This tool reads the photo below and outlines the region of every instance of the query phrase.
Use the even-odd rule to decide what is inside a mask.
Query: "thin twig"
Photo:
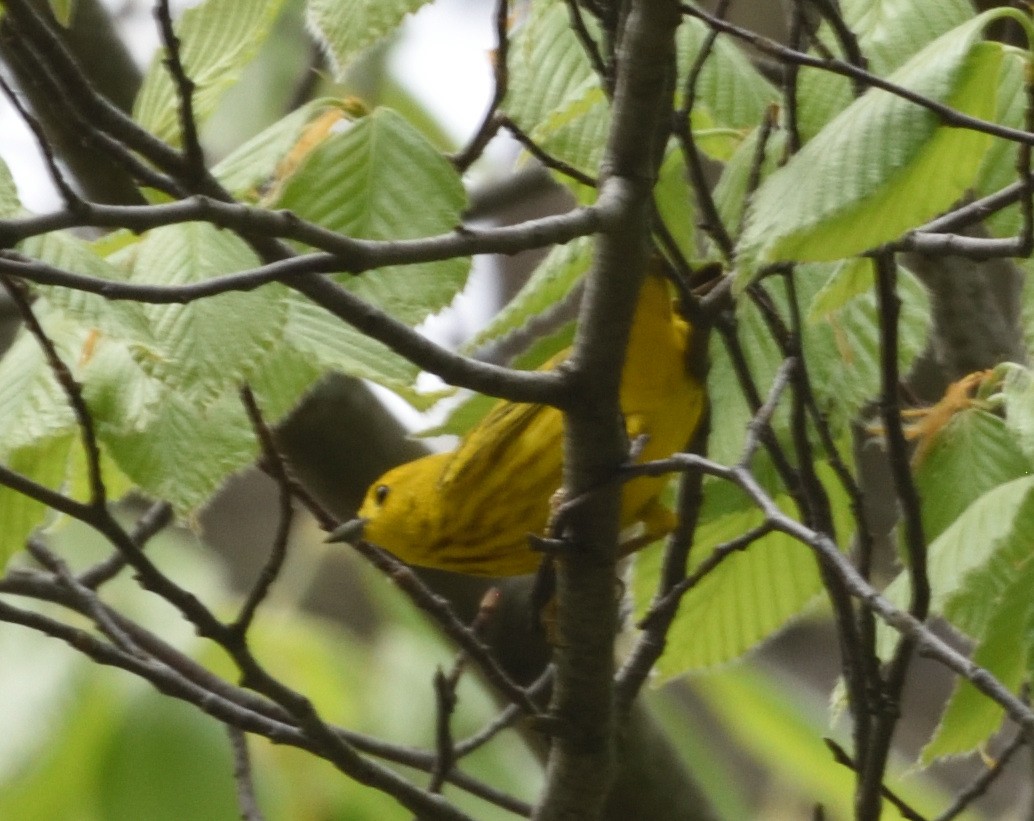
[[[774,376],[771,387],[765,401],[754,413],[747,426],[744,448],[737,464],[747,466],[752,462],[758,449],[762,443],[766,432],[771,430],[770,423],[783,393],[789,385],[794,373],[798,366],[797,358],[788,357],[781,363]]]
[[[42,155],[50,176],[67,207],[71,212],[76,213],[82,208],[83,202],[65,176],[57,162],[51,143],[47,138],[40,123],[23,103],[20,98],[0,74],[0,88],[9,101],[32,132],[37,145]]]
[[[923,647],[924,655],[936,660],[971,683],[981,692],[1000,706],[1029,736],[1034,736],[1034,710],[992,674],[952,647],[915,616],[895,606],[860,575],[849,559],[830,538],[785,514],[749,471],[739,466],[726,466],[693,454],[682,453],[657,461],[637,464],[626,469],[630,476],[648,475],[655,476],[678,471],[698,470],[737,485],[752,499],[775,529],[799,541],[819,554],[840,576],[850,594],[858,599],[897,632]]]
[[[193,103],[193,96],[197,86],[188,75],[181,58],[181,42],[174,30],[168,0],[158,0],[154,12],[165,51],[164,61],[177,93],[184,160],[187,166],[201,179],[206,172],[204,153],[200,143]]]
[[[189,166],[182,154],[140,126],[127,114],[119,109],[94,89],[65,45],[29,0],[5,0],[6,20],[15,27],[23,40],[31,44],[39,73],[44,76],[58,97],[67,103],[68,111],[83,127],[90,140],[97,136],[99,145],[119,162],[131,161],[134,152],[147,159],[165,174],[191,181],[204,189],[198,192],[213,195],[225,193],[214,179],[205,171],[202,179],[196,178],[196,169]],[[146,164],[135,162],[146,170]]]
[[[538,715],[539,708],[525,689],[516,684],[502,668],[493,656],[490,648],[467,626],[458,619],[448,601],[435,593],[422,582],[411,569],[390,554],[369,542],[358,540],[352,545],[357,552],[391,579],[411,600],[419,608],[430,615],[443,630],[468,656],[478,666],[485,677],[501,694],[530,715]]]
[[[861,50],[857,37],[845,21],[836,3],[829,0],[805,0],[816,8],[832,30],[848,63],[860,69],[864,70],[868,68],[868,62]],[[861,95],[866,88],[866,83],[858,78],[852,78],[854,93],[856,97]]]
[[[223,722],[308,751],[328,760],[346,775],[394,796],[403,805],[429,819],[444,819],[448,821],[473,821],[439,796],[421,790],[388,768],[357,756],[338,754],[337,749],[345,743],[335,737],[334,743],[328,746],[326,739],[315,736],[305,726],[297,727],[270,719],[203,688],[186,679],[164,664],[127,653],[84,630],[72,627],[46,615],[15,607],[0,599],[0,621],[24,626],[60,640],[98,663],[127,670],[150,682],[163,694],[191,703]]]
[[[682,599],[705,578],[734,553],[743,551],[773,531],[774,527],[769,522],[765,522],[732,539],[716,546],[710,554],[688,576],[673,587],[667,594],[654,602],[637,626],[646,631],[660,619],[674,613]]]
[[[661,572],[650,610],[659,609],[658,615],[647,623],[646,618],[639,626],[642,631],[614,679],[615,698],[619,714],[627,714],[654,666],[662,654],[667,642],[667,636],[676,615],[680,598],[673,598],[673,591],[685,582],[692,547],[703,503],[703,474],[691,471],[682,473],[678,486],[676,525],[668,537],[662,562]],[[710,412],[708,407],[690,444],[690,452],[703,451],[710,431]],[[665,608],[659,603],[671,599],[671,605]]]
[[[534,157],[545,166],[566,176],[584,185],[594,188],[598,186],[598,179],[584,172],[572,165],[551,155],[542,148],[514,122],[508,116],[500,116],[500,126],[504,128]]]
[[[454,746],[454,753],[457,760],[479,749],[504,730],[509,728],[527,714],[514,704],[508,704],[497,716],[478,731],[462,741],[456,742]],[[527,687],[527,693],[533,700],[539,700],[547,694],[552,685],[554,672],[550,664],[538,678]]]
[[[1015,754],[1026,745],[1028,740],[1022,731],[1017,733],[997,757],[996,761],[956,795],[952,803],[932,821],[952,821],[965,811],[973,801],[985,794],[988,790],[1001,775],[1006,766]]]
[[[455,750],[451,727],[451,719],[457,704],[456,690],[462,666],[456,664],[451,675],[446,675],[440,667],[436,670],[434,677],[434,686],[436,710],[436,728],[435,739],[436,759],[430,782],[427,788],[430,792],[440,792],[455,761]]]
[[[782,163],[786,162],[800,150],[802,143],[799,125],[799,109],[798,98],[800,66],[790,62],[784,68],[781,85],[783,96],[783,108],[785,115],[786,143]],[[788,45],[795,49],[800,49],[804,41],[806,30],[805,14],[801,6],[802,0],[797,0],[790,10],[790,21],[788,39]]]
[[[58,580],[63,587],[74,597],[81,607],[102,633],[117,647],[124,652],[135,655],[142,655],[141,651],[128,635],[112,620],[98,600],[93,590],[83,586],[70,570],[66,563],[46,546],[43,541],[37,538],[30,538],[27,543],[28,552]]]
[[[733,262],[734,243],[719,213],[710,190],[700,154],[692,130],[691,117],[696,98],[698,84],[705,64],[713,49],[719,32],[713,28],[708,34],[685,80],[683,105],[674,113],[673,132],[680,143],[702,218],[701,226],[712,240],[729,263]],[[717,17],[723,17],[727,10],[730,0],[720,0],[716,12]]]
[[[278,490],[278,523],[269,555],[230,629],[242,636],[246,633],[258,609],[278,577],[286,558],[288,541],[293,520],[292,487],[283,459],[276,446],[273,435],[265,421],[253,392],[248,385],[240,390],[240,396],[264,456],[264,462],[269,474],[275,480]]]
[[[320,754],[313,743],[298,729],[297,723],[285,709],[256,693],[225,681],[161,639],[98,600],[97,605],[149,657],[146,661],[137,656],[128,656],[106,643],[92,644],[75,633],[43,631],[49,635],[67,638],[74,648],[101,663],[120,667],[150,682],[161,692],[195,705],[224,723],[264,736],[278,743],[285,743]],[[75,596],[51,574],[40,571],[19,569],[10,571],[0,579],[0,592],[59,604],[85,616],[90,615],[81,599]],[[391,743],[360,733],[336,727],[332,730],[358,751],[429,774],[434,768],[434,755],[428,751]],[[531,811],[526,803],[454,769],[448,777],[450,783],[476,796],[519,815],[528,815]],[[538,682],[528,690],[538,697]],[[513,708],[516,718],[524,714]],[[500,714],[500,718],[509,714],[509,708]],[[5,620],[4,613],[0,611],[0,621]]]
[[[807,398],[810,394],[806,363],[801,348],[801,341],[804,331],[793,267],[783,271],[790,317],[789,334],[772,325],[772,335],[782,347],[784,355],[798,357],[802,365],[792,373],[790,430],[798,465],[803,495],[807,503],[806,520],[811,526],[837,540],[829,496],[817,473],[808,422]],[[871,689],[879,686],[877,663],[870,644],[863,638],[865,628],[859,626],[856,609],[842,582],[827,564],[819,560],[819,572],[834,615],[841,657],[841,665],[848,692],[857,750],[866,751],[869,739],[870,695]],[[772,321],[764,310],[767,321]]]
[[[733,367],[740,388],[752,413],[756,414],[763,404],[758,387],[751,372],[744,350],[730,319],[720,316],[716,325]],[[800,505],[800,480],[795,469],[789,461],[772,428],[769,424],[760,429],[761,440],[790,496]]]
[[[689,289],[688,283],[693,273],[692,267],[671,231],[664,221],[657,206],[655,195],[653,204],[652,227],[656,243],[670,265],[677,275],[669,277],[677,289],[684,306],[695,302]]]
[[[930,256],[951,256],[962,257],[978,261],[1002,258],[1024,257],[1029,255],[1028,241],[1023,236],[1006,238],[986,237],[975,237],[953,234],[933,234],[917,229],[900,241],[888,244],[869,253],[875,257],[889,249],[894,251],[905,250]]]
[[[448,233],[423,238],[396,240],[372,240],[350,237],[307,221],[288,211],[273,211],[237,202],[226,202],[200,194],[173,202],[142,206],[126,206],[89,203],[76,212],[67,209],[41,215],[22,216],[0,221],[0,244],[10,246],[30,237],[67,228],[124,228],[139,232],[174,224],[203,221],[244,235],[259,231],[265,236],[296,241],[334,256],[333,266],[322,271],[357,274],[385,266],[425,263],[465,256],[491,253],[511,255],[554,244],[561,244],[600,231],[606,218],[607,201],[602,197],[596,204],[507,226],[483,227],[462,226]],[[580,180],[595,185],[594,179]]]
[[[945,125],[963,128],[985,133],[1018,143],[1034,144],[1034,134],[968,115],[958,110],[904,87],[900,86],[859,67],[838,59],[819,58],[782,46],[776,42],[747,29],[732,24],[695,6],[681,5],[683,14],[702,20],[715,30],[729,34],[748,43],[762,53],[782,62],[793,62],[801,65],[825,70],[842,75],[888,92],[937,114]]]
[[[250,290],[262,284],[279,281],[304,294],[325,309],[362,332],[384,343],[401,355],[451,384],[520,402],[536,402],[562,407],[568,402],[564,371],[522,371],[482,362],[456,354],[381,310],[369,305],[352,292],[323,279],[304,280],[304,276],[338,267],[333,257],[318,255],[288,259],[245,272],[184,286],[157,286],[114,281],[69,272],[7,252],[0,252],[0,273],[42,284],[65,286],[115,299],[127,299],[158,304],[180,303],[234,290]],[[292,280],[291,272],[304,275]]]
[[[598,77],[601,85],[608,97],[613,96],[614,79],[601,53],[599,46],[593,38],[587,27],[577,0],[565,0],[571,27]]]
[[[664,571],[649,610],[637,626],[643,631],[615,678],[618,703],[623,710],[629,707],[664,649],[669,631],[684,597],[733,553],[744,550],[773,529],[766,523],[733,540],[719,545],[687,576],[686,567],[691,534],[694,530],[702,501],[701,474],[686,471],[680,484],[679,525],[672,534],[666,547]],[[791,359],[781,365],[766,402],[760,405],[750,423],[742,464],[750,461],[765,431],[770,431],[770,420],[780,396],[785,388],[794,365]],[[626,482],[635,472],[631,465],[622,477]]]
[[[32,72],[35,79],[55,99],[60,101],[62,113],[74,123],[82,140],[110,158],[135,180],[172,196],[182,196],[186,191],[172,177],[141,161],[129,145],[137,148],[141,141],[163,145],[93,89],[84,79],[77,65],[61,41],[50,32],[43,20],[33,8],[14,0],[5,3],[6,16],[24,48],[19,48],[19,59],[25,63],[25,70]],[[110,120],[115,119],[131,133],[130,142],[125,142],[104,130],[100,124]]]
[[[509,0],[497,0],[494,22],[496,45],[493,63],[494,90],[492,98],[479,126],[466,147],[450,158],[453,164],[459,172],[463,173],[481,156],[486,146],[502,125],[502,121],[497,116],[498,110],[506,96],[509,84],[509,69],[508,65],[509,45],[508,28]]]
[[[741,235],[744,229],[750,204],[757,189],[760,185],[764,171],[768,145],[771,136],[778,123],[778,109],[772,104],[766,110],[758,131],[757,142],[748,178],[739,218],[736,229],[737,236]]]
[[[89,521],[93,508],[75,500],[1,464],[0,466],[0,484],[70,517],[84,522]]]
[[[264,821],[264,816],[258,804],[255,787],[250,755],[246,736],[243,731],[233,726],[227,726],[227,732],[233,754],[234,762],[233,773],[241,821]]]
[[[433,679],[436,699],[436,760],[428,790],[432,792],[440,792],[457,759],[452,730],[452,717],[458,702],[456,690],[466,666],[466,655],[462,650],[457,656],[449,673],[445,673],[439,666]],[[495,615],[501,594],[498,588],[492,587],[483,595],[478,611],[469,628],[473,635],[479,636]]]
[[[917,234],[924,236],[934,234],[940,234],[956,231],[986,219],[995,213],[1016,203],[1029,194],[1034,186],[1028,181],[1019,181],[1011,184],[996,192],[967,204],[962,205],[907,234],[900,240],[885,246],[882,250],[898,252],[912,250],[912,243]]]
[[[912,807],[886,785],[881,784],[880,790],[883,797],[896,807],[903,817],[909,821],[927,821],[927,819]],[[858,772],[857,764],[846,751],[836,742],[830,738],[825,738],[824,741],[827,747],[831,751],[835,761],[853,771]]]
[[[802,367],[795,373],[795,392],[806,409],[825,453],[825,457],[849,499],[856,530],[857,568],[864,578],[869,579],[872,549],[874,541],[867,520],[863,493],[838,450],[827,420],[819,410],[809,376],[806,360],[802,357]],[[864,719],[855,723],[857,749],[865,749],[869,693],[878,691],[880,683],[877,659],[875,653],[875,621],[871,611],[862,607],[857,614],[857,630],[842,630],[841,637],[845,651],[850,655],[844,659],[844,680],[851,682],[852,714]],[[800,313],[796,298],[792,296],[793,318],[798,339],[802,334]],[[866,685],[854,676],[859,669]],[[792,280],[788,280],[788,287],[792,288]],[[842,597],[839,607],[843,607]]]
[[[1020,209],[1022,222],[1019,237],[1018,256],[1026,257],[1031,255],[1034,245],[1034,194],[1031,190],[1032,180],[1032,149],[1030,144],[1021,143],[1017,149],[1016,170],[1020,183],[1028,189],[1026,194],[1020,201]],[[1026,99],[1024,126],[1028,132],[1034,132],[1034,77],[1028,65],[1024,72],[1024,88]]]
[[[321,70],[326,61],[326,54],[321,43],[314,39],[310,42],[309,53],[309,58],[303,73],[300,78],[296,80],[295,85],[284,111],[285,115],[294,111],[312,99],[321,78]]]
[[[64,394],[77,422],[86,459],[90,494],[89,505],[100,508],[105,506],[107,493],[102,474],[100,449],[92,416],[86,405],[81,386],[59,355],[53,342],[46,333],[35,315],[21,285],[4,276],[0,276],[0,282],[17,308],[29,332],[34,338],[44,354],[49,367]]]
[[[142,548],[151,538],[170,524],[173,518],[173,508],[168,502],[160,501],[154,503],[140,518],[129,535],[132,540]],[[78,581],[85,587],[95,590],[116,576],[126,567],[127,563],[124,555],[116,551],[111,556],[79,574]]]
[[[900,413],[898,355],[900,300],[896,292],[897,263],[892,253],[876,257],[876,290],[881,324],[880,367],[882,384],[879,405],[887,444],[888,460],[904,526],[905,561],[911,592],[909,614],[919,622],[924,621],[928,613],[931,595],[926,562],[926,542],[921,516],[921,503],[911,472],[908,451]],[[860,769],[860,779],[856,795],[856,810],[860,821],[879,818],[880,789],[899,713],[898,705],[915,647],[914,639],[904,634],[899,640],[886,670],[879,699],[882,709],[873,716],[873,727]]]

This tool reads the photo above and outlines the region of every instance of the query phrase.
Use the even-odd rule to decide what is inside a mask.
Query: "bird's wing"
[[[518,442],[549,409],[544,405],[506,402],[500,402],[465,437],[444,467],[438,480],[440,487],[463,486],[471,472],[478,471],[489,472],[514,461],[515,451],[522,449]],[[524,447],[533,447],[531,442]]]

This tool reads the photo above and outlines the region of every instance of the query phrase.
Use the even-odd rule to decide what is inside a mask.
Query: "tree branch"
[[[631,2],[619,45],[611,127],[601,171],[604,195],[614,186],[624,193],[621,218],[606,225],[597,240],[595,258],[588,277],[569,373],[574,400],[565,417],[564,491],[570,499],[605,484],[625,460],[627,448],[618,399],[622,363],[633,311],[646,263],[652,208],[651,193],[670,127],[674,72],[674,33],[680,19],[675,2]],[[598,817],[614,772],[613,642],[618,624],[614,588],[620,488],[611,484],[568,512],[561,538],[569,545],[556,560],[557,612],[556,682],[550,709],[558,724],[547,766],[547,784],[534,817],[542,821]]]

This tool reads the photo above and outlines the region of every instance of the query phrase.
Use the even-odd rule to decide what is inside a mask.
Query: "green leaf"
[[[1015,483],[1027,481],[1028,476],[1000,486],[982,497],[975,505],[1000,490],[1002,494],[984,505],[984,515],[993,515],[994,511],[1006,518],[1004,533],[995,539],[995,531],[987,531],[991,537],[983,548],[983,557],[979,555],[981,548],[977,548],[973,566],[959,574],[961,580],[945,596],[943,613],[950,622],[966,634],[978,638],[984,634],[997,603],[1008,586],[1012,584],[1017,575],[1031,560],[1034,530],[1029,523],[1033,508],[1029,498],[1022,499],[1019,508],[1010,511],[1008,503]],[[962,561],[970,561],[968,553]],[[995,511],[997,504],[1004,508]]]
[[[89,500],[92,492],[90,471],[87,457],[81,442],[81,437],[77,436],[68,458],[62,490],[66,496],[83,501]],[[100,451],[100,471],[107,498],[113,501],[119,500],[135,489],[134,483],[122,471],[102,443]],[[96,422],[97,413],[91,409]]]
[[[365,49],[381,40],[397,29],[407,15],[426,5],[429,0],[310,0],[307,4],[307,15],[311,28],[321,37],[333,61],[336,74],[340,77],[351,64]]]
[[[1016,577],[1001,594],[972,655],[973,662],[991,672],[1001,683],[1014,692],[1018,690],[1028,669],[1029,650],[1032,638],[1032,601],[1030,592],[1034,583],[1034,563],[1027,562]],[[937,758],[971,752],[986,743],[999,727],[1004,716],[1004,710],[965,679],[958,679],[934,736],[922,751],[921,762],[928,764]]]
[[[149,496],[168,500],[182,516],[195,512],[232,473],[242,469],[253,460],[257,451],[257,443],[235,387],[227,391],[201,408],[190,398],[177,391],[165,390],[144,424],[130,427],[104,425],[99,431],[118,466]]]
[[[719,332],[710,335],[709,355],[711,363],[708,374],[707,394],[712,407],[721,409],[721,424],[711,424],[707,450],[709,457],[721,463],[733,464],[741,457],[748,424],[752,414],[745,398],[724,340]],[[763,397],[769,388],[782,359],[778,346],[769,331],[761,313],[751,301],[743,299],[736,302],[736,336],[758,389]]]
[[[36,339],[23,329],[0,361],[0,459],[9,458],[12,452],[32,447],[59,437],[75,429],[75,420],[66,396],[58,384]],[[56,313],[47,311],[45,302],[37,301],[35,310],[45,332],[55,345],[65,363],[75,363],[86,334],[82,328],[69,322]]]
[[[917,3],[910,0],[842,0],[841,8],[845,23],[854,32],[869,63],[870,70],[883,76],[903,65],[918,50],[954,28],[964,25],[974,17],[973,8],[969,0],[942,0],[936,3]]]
[[[935,539],[974,501],[993,488],[1031,473],[1031,463],[1020,448],[1015,437],[1003,419],[977,407],[970,407],[955,414],[930,445],[915,471],[917,488],[923,501],[922,520],[927,540]]]
[[[595,175],[605,146],[609,119],[609,103],[583,46],[571,26],[567,8],[561,3],[532,3],[531,10],[511,39],[509,66],[510,82],[503,108],[511,119],[544,150],[587,174]],[[573,189],[577,198],[583,195],[582,187],[558,172],[556,178]],[[583,15],[591,35],[598,39],[598,29],[591,15]]]
[[[998,89],[996,121],[1020,129],[1024,128],[1026,101],[1024,86],[1026,73],[1030,63],[1030,54],[1010,48],[1006,50]],[[1014,142],[993,136],[991,145],[984,158],[975,190],[978,195],[989,195],[1018,180],[1017,157],[1018,145]],[[1016,236],[1021,229],[1022,221],[1019,204],[1015,204],[990,216],[983,222],[993,235],[1003,237]]]
[[[11,556],[25,548],[26,539],[42,525],[49,510],[47,506],[5,486],[0,489],[0,570],[6,565]],[[66,464],[74,436],[70,433],[63,433],[21,448],[7,456],[5,466],[51,489],[57,489],[65,476]]]
[[[739,145],[728,161],[715,187],[713,197],[720,217],[726,228],[735,239],[740,229],[749,193],[748,189],[757,159],[762,130],[756,127]],[[764,179],[775,171],[785,150],[786,140],[785,131],[779,130],[770,134],[766,142],[758,179]]]
[[[380,343],[364,335],[325,310],[293,293],[286,300],[288,316],[284,334],[285,342],[320,367],[373,381],[393,391],[418,409],[427,409],[440,398],[440,394],[419,393],[414,386],[420,369]]]
[[[226,385],[221,393],[213,394],[211,384],[202,403],[190,388],[174,388],[150,374],[140,363],[141,354],[121,341],[109,339],[100,342],[82,372],[87,402],[94,415],[99,438],[120,472],[104,474],[112,484],[113,495],[124,486],[123,474],[148,496],[170,500],[179,514],[192,515],[233,472],[243,469],[253,460],[257,450],[255,436],[240,400],[236,381]],[[293,406],[305,388],[317,377],[298,354],[290,361],[290,373],[284,374],[274,366],[295,352],[282,344],[266,355],[256,356],[247,369],[257,382],[256,393],[268,421],[272,423]]]
[[[5,219],[17,216],[22,210],[16,186],[8,166],[4,160],[0,157],[0,219]]]
[[[801,67],[798,74],[797,87],[798,106],[797,115],[798,132],[803,143],[809,142],[838,114],[850,105],[854,99],[854,87],[848,77],[817,68]],[[834,52],[839,52],[839,47],[833,46]]]
[[[602,159],[606,144],[610,113],[609,103],[602,89],[591,86],[583,96],[548,114],[543,121],[530,132],[530,137],[550,155],[569,164],[587,174],[595,175]],[[581,188],[581,183],[573,183],[566,175],[558,174],[558,179],[566,184],[572,185],[577,190]]]
[[[326,373],[328,367],[316,359],[290,336],[291,308],[288,304],[288,326],[285,330],[285,342],[269,355],[265,357],[259,369],[249,377],[248,384],[254,394],[264,418],[271,424],[281,421],[289,413],[296,408],[308,391],[314,387]]]
[[[1028,459],[1034,462],[1034,374],[1027,368],[1011,363],[1005,363],[998,367],[1006,369],[1001,386],[1001,396],[1005,411],[1006,426]]]
[[[321,143],[286,184],[278,205],[331,229],[353,237],[382,240],[419,238],[449,232],[460,224],[466,197],[458,174],[433,146],[400,116],[389,109],[379,109]],[[469,268],[469,260],[453,259],[423,264],[387,267],[342,279],[342,284],[366,300],[381,307],[403,322],[416,323],[448,304],[464,284]]]
[[[284,288],[270,285],[250,292],[231,292],[182,305],[146,305],[143,309],[151,325],[151,337],[130,348],[143,370],[170,388],[204,405],[230,387],[236,388],[257,370],[262,360],[281,342],[287,313]],[[196,282],[258,266],[258,258],[237,236],[204,223],[187,223],[159,228],[149,232],[135,251],[135,260],[131,276],[134,281],[168,285]]]
[[[510,80],[508,93],[503,106],[508,115],[525,131],[531,133],[549,118],[583,101],[594,91],[600,91],[599,81],[580,42],[571,27],[567,10],[562,3],[534,3],[527,17],[513,35],[510,47]]]
[[[985,493],[967,507],[927,548],[927,571],[932,592],[931,612],[944,614],[958,628],[972,636],[982,635],[995,606],[995,601],[1016,576],[1015,569],[1029,559],[1034,538],[1034,477],[1027,476],[999,485]],[[885,588],[885,595],[900,607],[908,600],[908,578],[902,572]],[[880,655],[886,658],[894,632],[881,625],[879,647]]]
[[[235,195],[257,199],[262,188],[276,177],[281,164],[296,147],[311,125],[322,115],[335,110],[341,110],[341,102],[328,98],[321,98],[307,103],[271,125],[235,150],[213,168],[213,173],[226,188]]]
[[[244,67],[255,55],[270,32],[284,0],[207,0],[200,5],[185,11],[174,28],[181,42],[180,55],[187,75],[195,85],[193,100],[195,118],[200,125],[212,113],[219,99],[236,81]],[[133,116],[144,127],[160,138],[175,145],[181,143],[178,96],[161,51],[154,57],[135,101]]]
[[[588,268],[591,261],[592,245],[588,238],[579,238],[567,244],[554,247],[506,306],[499,311],[489,324],[464,345],[464,351],[474,351],[526,326],[530,320],[545,313],[563,300]]]
[[[61,25],[67,28],[71,21],[75,8],[76,0],[49,0],[50,7],[56,21]]]
[[[138,430],[149,424],[153,417],[152,413],[162,400],[166,387],[145,372],[125,341],[113,339],[102,339],[96,346],[88,360],[83,364],[80,377],[84,385],[84,397],[98,424],[98,429],[103,438],[105,430],[123,431]]]
[[[803,795],[803,806],[821,805],[830,818],[845,819],[854,817],[855,776],[849,769],[836,762],[821,739],[830,733],[824,706],[806,698],[806,688],[782,682],[755,669],[736,667],[720,673],[709,673],[694,680],[693,687],[742,748],[754,756],[765,770],[775,773],[777,807],[781,806],[787,790],[793,789]],[[929,782],[902,779],[899,767],[892,767],[887,786],[925,817],[934,815],[950,799]],[[884,802],[880,817],[884,821],[900,821],[904,816],[889,802]]]
[[[663,678],[725,663],[752,648],[800,614],[822,589],[817,562],[808,547],[783,533],[769,533],[745,550],[731,555],[685,596],[668,636],[667,649],[656,667]],[[725,483],[707,482],[705,503],[690,555],[690,572],[709,556],[716,546],[742,535],[764,522],[764,515],[751,504],[741,492]],[[648,605],[659,574],[660,550],[637,554],[634,584],[640,611]],[[846,513],[849,505],[828,467],[822,464],[815,466],[835,508]],[[774,499],[787,514],[793,516],[793,504],[785,494]],[[850,534],[851,524],[842,518],[835,526],[842,541]]]
[[[948,0],[936,3],[918,3],[911,0],[845,0],[840,7],[847,27],[855,34],[862,52],[867,57],[869,70],[883,77],[898,68],[924,46],[956,27],[972,19],[973,10],[968,0]],[[798,125],[803,141],[808,141],[834,116],[848,106],[853,98],[853,86],[848,78],[817,68],[801,67],[798,76]],[[843,50],[828,24],[823,22],[816,35],[830,53],[843,58]]]
[[[870,292],[874,286],[873,260],[863,257],[856,257],[837,263],[826,281],[816,293],[808,309],[807,320],[813,322],[828,318],[838,312],[854,299]]]
[[[779,95],[774,86],[760,74],[753,64],[731,38],[719,36],[714,42],[698,77],[694,110],[694,115],[703,114],[711,128],[725,129],[733,133],[739,132],[738,139],[728,135],[717,152],[715,143],[707,140],[700,141],[701,147],[708,145],[711,149],[708,153],[716,159],[727,160],[746,135],[761,121],[767,108],[778,101]],[[686,77],[712,31],[707,24],[695,18],[687,17],[677,31],[678,77]],[[681,106],[683,89],[679,87],[676,96],[676,104]]]
[[[688,180],[688,174],[682,152],[674,148],[670,148],[660,169],[658,181],[654,189],[654,201],[659,215],[668,231],[674,239],[678,248],[686,259],[696,259],[699,255],[697,236],[698,232],[693,204],[695,196]]]
[[[113,301],[100,295],[63,287],[51,286],[33,286],[36,291],[46,296],[48,305],[63,312],[71,322],[116,338],[131,337],[140,340],[150,340],[150,331],[147,317],[141,304],[129,301]],[[19,250],[26,255],[66,271],[114,282],[124,281],[126,277],[120,269],[103,258],[98,248],[68,232],[55,232],[30,238],[19,244]]]
[[[941,126],[936,114],[887,92],[872,88],[832,121],[782,168],[765,180],[753,200],[747,227],[739,249],[747,274],[759,263],[778,260],[832,260],[854,255],[891,240],[950,206],[974,181],[990,137],[977,132]],[[994,115],[994,97],[986,92],[996,84],[1002,56],[1002,46],[980,41],[981,31],[998,13],[988,13],[940,37],[888,78],[893,82],[969,114],[986,119]]]
[[[820,316],[811,316],[803,325],[802,345],[810,381],[818,406],[826,415],[835,433],[845,430],[880,391],[878,311],[874,294],[866,291],[846,300],[840,308]],[[750,413],[721,335],[713,333],[710,353],[712,365],[708,377],[708,393],[713,406],[721,409],[721,425],[712,425],[708,447],[711,457],[726,464],[740,458]],[[740,299],[737,305],[737,336],[761,396],[766,396],[783,356],[754,300]],[[899,296],[903,302],[900,323],[899,367],[905,373],[924,349],[930,326],[928,299],[924,288],[912,274],[899,267]],[[850,274],[850,268],[826,263],[797,266],[793,277],[802,314],[816,314],[814,305],[822,293],[828,294],[836,275]],[[775,279],[760,284],[786,323],[789,316],[785,288]],[[787,431],[788,419],[783,402],[772,421],[777,431]]]
[[[835,432],[845,429],[880,391],[880,347],[879,312],[875,295],[870,291],[850,299],[840,309],[805,323],[803,338],[804,358],[819,407],[826,413]],[[925,349],[931,326],[928,297],[924,288],[913,274],[898,266],[898,295],[902,302],[899,324],[899,370],[907,373],[916,359]],[[805,265],[798,268],[796,278],[798,295],[807,313],[812,313],[819,293],[816,289],[829,271],[830,265]]]

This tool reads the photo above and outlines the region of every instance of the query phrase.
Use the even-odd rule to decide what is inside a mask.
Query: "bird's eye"
[[[374,492],[374,496],[376,503],[380,505],[384,503],[388,496],[390,491],[389,485],[377,485]]]

